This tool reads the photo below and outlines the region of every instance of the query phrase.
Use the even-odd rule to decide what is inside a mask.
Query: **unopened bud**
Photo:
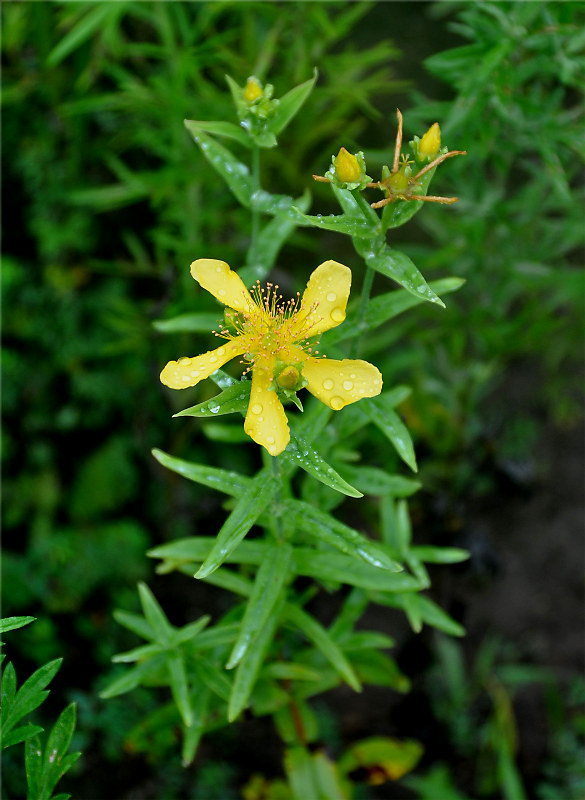
[[[289,365],[282,370],[278,376],[277,381],[279,385],[284,389],[292,390],[296,389],[299,383],[300,374],[297,368]]]
[[[262,96],[263,92],[262,88],[258,81],[252,76],[248,78],[243,94],[245,101],[249,104],[253,103],[257,99]]]
[[[343,146],[335,159],[335,173],[340,182],[353,183],[359,181],[362,176],[362,169],[357,158],[349,152]]]
[[[418,145],[418,153],[420,157],[434,158],[440,150],[441,144],[441,139],[440,128],[438,122],[435,122],[424,135],[421,139]]]

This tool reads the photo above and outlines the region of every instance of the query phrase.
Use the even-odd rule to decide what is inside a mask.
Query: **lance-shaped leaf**
[[[286,449],[281,455],[281,460],[286,463],[300,467],[324,484],[343,494],[353,497],[363,497],[362,493],[341,477],[309,444],[302,436],[291,432],[290,441]]]
[[[185,562],[203,562],[208,555],[216,540],[216,537],[190,537],[180,539],[158,546],[147,551],[148,557],[160,558]],[[269,546],[267,542],[256,541],[242,541],[235,550],[228,555],[225,560],[228,563],[251,564],[260,564],[263,560]]]
[[[420,482],[398,475],[390,474],[381,469],[365,466],[352,467],[345,465],[342,472],[366,494],[377,496],[389,494],[395,497],[407,497],[415,493],[421,486]]]
[[[248,491],[252,483],[251,479],[238,473],[208,466],[196,464],[172,456],[156,448],[151,451],[158,462],[169,469],[193,481],[218,490],[235,497],[239,497]]]
[[[120,624],[144,639],[154,640],[155,636],[154,632],[149,624],[144,617],[134,613],[119,609],[115,609],[113,612],[114,619]]]
[[[251,208],[251,197],[256,188],[247,165],[241,162],[225,147],[199,130],[195,131],[189,130],[194,140],[199,146],[204,156],[224,180],[239,202],[246,208]]]
[[[183,654],[179,649],[174,651],[167,653],[166,662],[169,678],[169,683],[174,700],[185,726],[190,727],[193,720],[193,711],[191,707],[189,685],[188,685]]]
[[[73,702],[63,710],[49,734],[44,752],[41,747],[40,741],[37,736],[27,742],[25,748],[25,765],[27,776],[28,792],[27,796],[36,800],[56,800],[52,793],[55,786],[59,780],[79,758],[81,753],[67,753],[75,728],[76,718],[76,706]],[[64,800],[70,796],[62,794],[57,796]]]
[[[191,663],[191,667],[198,685],[206,686],[224,702],[227,703],[231,695],[232,687],[232,682],[223,669],[218,668],[210,659],[199,657]]]
[[[369,267],[394,280],[412,294],[425,300],[445,307],[443,302],[429,286],[418,269],[409,257],[400,251],[386,247],[378,252],[368,252],[365,256],[366,263]]]
[[[182,332],[207,333],[218,326],[218,320],[221,316],[216,313],[200,312],[195,313],[185,314],[166,320],[156,320],[152,323],[154,328],[161,333],[175,333]]]
[[[211,121],[189,120],[184,120],[185,126],[194,139],[200,133],[222,136],[236,141],[249,149],[253,147],[253,142],[241,126],[225,121]]]
[[[145,583],[139,581],[138,585],[139,597],[144,615],[148,623],[154,632],[157,642],[165,647],[169,645],[174,630],[158,602],[151,591]]]
[[[470,553],[466,550],[460,548],[428,546],[424,545],[422,546],[416,546],[411,549],[411,553],[424,562],[430,563],[445,564],[458,563],[469,559]]]
[[[422,621],[452,636],[465,636],[465,629],[429,598],[421,594],[416,594],[413,599],[409,598],[408,605],[411,614],[414,609]],[[397,593],[375,593],[371,597],[373,603],[400,608],[406,612],[405,596]]]
[[[165,655],[161,653],[150,658],[146,661],[140,663],[125,672],[120,678],[116,679],[103,690],[99,694],[100,698],[107,699],[114,697],[134,689],[141,684],[144,679],[158,672],[165,662]]]
[[[316,228],[327,230],[360,238],[373,238],[381,235],[381,226],[376,227],[372,225],[364,218],[345,215],[310,215],[299,212],[299,221]]]
[[[218,533],[216,540],[209,554],[194,577],[201,579],[207,577],[219,567],[236,547],[269,504],[279,487],[279,483],[266,471],[262,470],[251,482],[245,494],[239,499],[230,515]]]
[[[309,614],[299,607],[286,603],[285,610],[286,619],[302,632],[322,654],[341,677],[356,691],[361,691],[361,685],[351,665],[337,644],[325,628]]]
[[[248,649],[237,668],[228,707],[228,721],[233,722],[247,705],[259,674],[280,621],[284,600],[283,592],[256,638],[255,646]]]
[[[240,662],[250,647],[254,645],[256,638],[272,611],[281,593],[282,588],[288,581],[293,550],[288,544],[282,544],[267,548],[265,558],[262,562],[257,572],[252,593],[247,603],[245,612],[241,625],[240,633],[226,665],[226,669],[232,669]]]
[[[45,688],[53,678],[61,665],[63,659],[59,658],[48,663],[37,670],[24,682],[18,691],[16,691],[16,674],[13,666],[10,662],[5,668],[2,678],[2,705],[0,711],[0,727],[3,736],[6,736],[19,720],[36,708],[45,700],[49,693]]]
[[[17,629],[31,623],[37,619],[31,616],[16,616],[5,618],[0,620],[0,633],[2,634],[11,630]]]
[[[316,550],[309,548],[295,548],[294,557],[296,573],[319,580],[347,584],[367,590],[383,590],[391,592],[417,591],[423,588],[418,580],[405,572],[398,573],[370,566],[366,563],[341,553]]]
[[[210,696],[210,691],[204,687],[198,686],[197,691],[193,694],[192,699],[193,721],[191,726],[185,729],[183,738],[182,755],[182,763],[184,767],[190,766],[196,754],[198,746],[205,729]]]
[[[360,329],[363,332],[377,328],[382,324],[424,301],[423,296],[416,296],[406,290],[396,290],[376,297],[369,301],[365,317]],[[348,312],[347,317],[344,324],[324,334],[322,341],[328,345],[337,343],[353,336],[357,325],[358,314],[357,306]],[[434,293],[444,295],[457,290],[465,283],[464,279],[451,277],[434,281],[429,284]]]
[[[394,572],[402,571],[402,566],[388,556],[383,549],[362,534],[327,514],[302,501],[296,500],[286,500],[283,504],[285,514],[290,516],[295,525],[309,535],[334,547],[344,553],[364,561],[371,566]]]
[[[275,135],[278,135],[284,129],[299,110],[311,92],[319,75],[316,67],[312,78],[293,88],[280,98],[274,113],[269,119],[267,123],[267,129]]]
[[[362,402],[362,406],[371,419],[390,441],[394,446],[398,454],[413,471],[417,471],[416,457],[410,433],[398,415],[393,409],[391,404],[386,402],[383,394],[373,398],[365,398]]]
[[[208,417],[240,412],[245,413],[249,403],[251,381],[243,381],[225,389],[213,398],[183,410],[173,415],[175,417],[189,416],[196,417]]]

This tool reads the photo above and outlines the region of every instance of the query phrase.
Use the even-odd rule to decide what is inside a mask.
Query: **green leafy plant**
[[[27,800],[67,800],[71,795],[65,793],[53,794],[56,784],[78,759],[82,753],[68,753],[76,722],[76,708],[74,703],[68,705],[60,715],[46,738],[44,748],[40,735],[45,729],[25,719],[46,699],[49,693],[46,687],[52,680],[62,663],[62,659],[57,659],[36,670],[17,690],[16,673],[12,663],[8,662],[2,671],[1,680],[2,705],[0,719],[0,738],[2,749],[25,742],[25,762],[27,785]],[[0,620],[0,633],[19,628],[34,621],[34,617],[10,617]]]
[[[242,128],[227,122],[185,121],[201,152],[251,217],[249,246],[239,274],[217,259],[201,258],[191,264],[191,276],[227,308],[217,330],[224,344],[199,356],[169,361],[160,380],[173,389],[193,386],[210,376],[221,392],[174,415],[201,418],[204,433],[227,442],[241,442],[239,423],[218,427],[215,420],[224,415],[245,415],[244,432],[262,447],[262,467],[253,475],[190,461],[155,449],[152,454],[164,467],[196,483],[219,490],[228,496],[228,515],[216,537],[196,535],[151,548],[148,555],[161,560],[160,573],[178,570],[233,594],[233,606],[213,625],[208,615],[179,628],[173,626],[146,584],[139,587],[143,616],[117,611],[116,620],[148,642],[113,658],[116,662],[134,663],[102,692],[102,697],[114,697],[140,685],[169,687],[183,731],[182,762],[191,763],[203,733],[236,720],[247,707],[257,716],[272,715],[285,747],[284,764],[290,797],[342,797],[353,791],[347,777],[359,763],[386,762],[384,777],[397,778],[415,764],[421,748],[383,740],[362,743],[343,759],[345,773],[321,751],[311,752],[307,746],[319,738],[318,724],[309,699],[344,682],[357,692],[367,683],[406,692],[409,682],[386,651],[393,643],[385,634],[355,628],[370,602],[403,609],[416,632],[426,623],[457,636],[463,629],[422,592],[431,585],[424,563],[454,563],[468,557],[463,550],[413,545],[406,499],[419,484],[388,469],[388,446],[413,470],[418,469],[410,436],[395,409],[410,393],[400,386],[382,392],[382,377],[374,365],[357,358],[360,340],[411,306],[427,301],[443,307],[440,297],[460,287],[462,281],[448,278],[429,286],[412,261],[386,243],[386,233],[406,223],[419,209],[436,167],[452,154],[441,147],[438,127],[411,143],[411,153],[398,168],[402,143],[401,115],[393,161],[378,184],[367,184],[363,159],[341,152],[325,176],[343,213],[325,217],[307,214],[310,198],[270,193],[262,186],[261,153],[278,145],[278,136],[308,99],[315,76],[278,99],[253,76],[243,88],[228,79]],[[352,271],[335,261],[325,261],[311,274],[303,296],[284,305],[276,287],[259,288],[296,226],[330,230],[348,236],[365,263],[361,297],[347,307]],[[365,493],[380,499],[375,539],[332,513],[347,498],[362,498]],[[350,588],[331,626],[324,625],[306,606],[321,588],[333,593],[344,585]],[[359,442],[372,423],[387,442],[383,465],[360,465]],[[208,313],[159,322],[159,329],[200,332],[208,322]],[[221,368],[226,362],[243,353],[253,380],[237,379]],[[403,287],[370,299],[375,271]],[[388,192],[389,202],[368,204],[362,192],[371,187]],[[243,145],[249,156],[248,164],[217,138]],[[301,402],[296,393],[305,386],[314,397]],[[291,401],[303,412],[297,415],[287,414]],[[402,177],[408,189],[395,189]],[[245,538],[254,529],[265,533]]]

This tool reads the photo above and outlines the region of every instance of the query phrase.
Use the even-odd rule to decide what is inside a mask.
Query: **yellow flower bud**
[[[424,135],[421,139],[418,146],[418,152],[420,157],[425,157],[434,158],[437,154],[441,146],[441,141],[440,128],[438,122],[435,122]]]
[[[262,96],[263,92],[262,88],[258,81],[253,77],[249,77],[243,94],[245,101],[250,104],[252,103],[257,99]]]
[[[360,180],[363,173],[357,158],[342,147],[335,159],[335,172],[337,177],[341,182],[352,183]]]
[[[300,379],[300,374],[297,368],[293,366],[287,366],[279,374],[277,379],[278,385],[285,389],[293,390],[297,387]]]

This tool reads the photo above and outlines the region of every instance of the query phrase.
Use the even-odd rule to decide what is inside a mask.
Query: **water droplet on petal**
[[[217,350],[217,354],[220,356],[223,356],[225,353],[225,347],[221,347]]]
[[[332,320],[337,323],[339,323],[343,321],[345,317],[345,314],[342,308],[337,307],[332,310],[330,315]]]
[[[353,385],[352,381],[348,380],[345,380],[343,383],[343,388],[347,391],[351,391],[349,390],[353,389]]]
[[[189,375],[183,375],[182,378],[183,381],[186,382],[190,382],[191,380],[191,376]]]
[[[217,361],[217,357],[216,355],[212,355],[209,357],[209,361],[212,363],[215,363]]]
[[[252,406],[251,411],[252,413],[257,415],[261,414],[261,413],[263,409],[261,404],[256,403]]]
[[[198,370],[194,370],[190,372],[191,377],[195,378],[199,377],[200,373],[200,371]]]
[[[181,359],[180,357],[177,363],[180,365],[187,365],[191,363],[191,359],[187,357],[182,357]]]
[[[330,302],[334,302],[337,298],[337,296],[335,292],[329,292],[327,295],[327,300]]]
[[[275,442],[275,440],[273,436],[267,436],[267,440],[268,444],[274,444]]]
[[[330,403],[331,407],[335,410],[340,410],[344,407],[344,402],[342,398],[338,396],[334,396],[333,398],[332,396]]]
[[[334,386],[334,381],[330,379],[327,379],[323,381],[323,388],[328,391],[332,389]]]
[[[219,289],[218,292],[219,296],[224,297],[226,294],[226,290],[224,289]]]

